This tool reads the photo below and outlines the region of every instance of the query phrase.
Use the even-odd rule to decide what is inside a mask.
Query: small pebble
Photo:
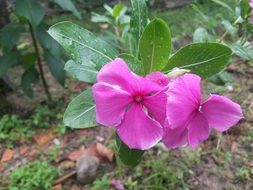
[[[77,162],[76,171],[77,169],[77,179],[80,183],[84,184],[88,184],[93,182],[95,179],[97,174],[97,170],[99,165],[99,161],[97,157],[91,156],[85,155],[87,156],[81,156]]]

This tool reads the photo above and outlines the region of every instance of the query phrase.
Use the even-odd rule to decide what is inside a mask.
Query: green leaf
[[[50,71],[56,79],[61,85],[64,85],[65,79],[65,75],[64,66],[59,59],[58,59],[51,54],[51,52],[47,51],[45,51],[44,54],[44,58],[50,70]]]
[[[248,0],[240,0],[239,6],[240,8],[239,7],[240,11],[240,15],[243,19],[247,19],[247,18],[249,15],[251,11],[251,8]]]
[[[45,14],[45,10],[41,6],[37,0],[16,0],[16,5],[15,3],[16,9],[16,11],[18,15],[26,18],[34,27],[39,25],[43,19],[43,18]]]
[[[213,2],[223,7],[232,12],[233,12],[233,10],[228,4],[223,1],[219,0],[212,0]]]
[[[215,38],[210,35],[205,28],[200,27],[196,29],[193,35],[193,42],[206,42],[215,41]]]
[[[233,37],[235,37],[237,34],[237,28],[232,25],[230,21],[226,20],[223,20],[222,23],[228,33]]]
[[[140,61],[135,57],[130,54],[128,54],[122,53],[124,54],[120,54],[119,57],[123,59],[125,62],[126,60],[126,62],[132,71],[139,75],[143,75],[145,74],[143,66],[143,63]]]
[[[2,56],[0,56],[0,77],[1,77],[6,73],[9,68],[16,64],[17,64],[18,60],[18,52],[11,52]]]
[[[148,22],[148,12],[145,0],[131,0],[132,8],[131,18],[130,23],[130,30],[133,35],[133,36],[135,40],[136,46],[137,48],[138,42],[139,40],[142,34],[142,33]]]
[[[92,93],[90,88],[89,88],[73,99],[68,106],[64,114],[63,120],[65,125],[66,125],[72,128],[85,128],[94,127],[98,125],[96,122],[96,118],[95,105],[93,99]]]
[[[3,49],[7,52],[11,50],[17,42],[19,40],[20,34],[24,32],[25,30],[24,26],[20,24],[16,23],[10,23],[12,24],[5,25],[0,31],[0,43]],[[9,36],[11,37],[6,37]]]
[[[82,18],[81,15],[78,11],[75,6],[71,1],[72,0],[54,0],[56,4],[58,4],[62,9],[72,12],[76,17],[80,19]]]
[[[117,134],[116,136],[116,147],[119,159],[126,165],[131,166],[135,166],[139,164],[144,153],[144,151],[135,149],[131,149],[125,144],[121,140]]]
[[[221,72],[215,75],[214,75],[207,80],[215,84],[216,85],[223,86],[227,83],[232,82],[232,80],[229,74],[230,73],[228,73],[225,71],[221,71]]]
[[[113,24],[113,20],[109,17],[104,15],[102,15],[92,12],[92,14],[91,21],[95,23],[104,23],[105,22],[106,23]]]
[[[30,53],[25,54],[20,57],[19,61],[22,66],[24,70],[26,70],[35,65],[36,59],[36,54],[34,52],[30,52]]]
[[[136,45],[135,40],[132,34],[130,33],[125,33],[123,34],[123,38],[124,44],[123,42],[124,48],[124,49],[126,52],[131,54],[134,55],[136,54],[137,47],[137,43]]]
[[[231,44],[230,45],[230,46],[234,53],[235,54],[245,60],[249,60],[253,61],[253,50],[249,48],[247,48],[241,45],[239,41],[238,42]]]
[[[57,42],[57,41],[52,38],[46,31],[48,28],[48,26],[44,24],[36,28],[36,35],[39,42],[42,47],[49,52],[55,57],[60,60],[63,56],[63,49]]]
[[[39,74],[37,70],[36,71],[35,67],[32,67],[30,68],[23,73],[21,82],[21,86],[24,92],[27,96],[31,98],[33,97],[33,93],[32,84],[34,84],[38,82],[39,78]]]
[[[48,33],[57,41],[58,41],[67,52],[72,60],[76,63],[88,66],[89,67],[93,66],[99,69],[104,65],[109,62],[116,58],[118,54],[116,50],[110,45],[97,37],[87,30],[82,28],[81,27],[70,22],[61,22],[56,24],[49,28]]]
[[[115,18],[119,17],[124,9],[125,9],[125,7],[122,3],[118,3],[118,4],[114,6],[112,13],[112,16]]]
[[[163,70],[166,72],[168,72],[174,68],[177,67],[181,69],[188,69],[192,72],[199,75],[203,78],[207,78],[215,74],[220,72],[227,64],[231,57],[232,52],[230,48],[227,46],[217,43],[210,43],[207,42],[203,43],[196,43],[190,44],[184,47],[179,50],[168,60],[168,64],[166,66]]]
[[[157,19],[152,20],[145,29],[141,37],[139,44],[139,50],[146,74],[152,71],[158,71],[162,70],[167,63],[171,48],[171,36],[170,31],[167,25],[163,20],[159,19],[155,18]]]
[[[113,13],[113,9],[109,6],[110,5],[104,4],[104,8],[108,11],[108,14],[109,12],[111,16]]]
[[[91,83],[95,83],[96,81],[96,76],[98,72],[97,70],[91,67],[88,67],[84,65],[78,64],[76,64],[73,60],[69,60],[65,65],[65,67],[64,69],[74,78],[84,82]]]

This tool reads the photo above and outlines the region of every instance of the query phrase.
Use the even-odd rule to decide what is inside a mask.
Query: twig
[[[69,178],[73,176],[77,173],[76,170],[74,170],[69,173],[59,178],[55,181],[53,185],[55,186],[56,185],[60,184]]]
[[[42,64],[39,51],[38,46],[35,35],[33,28],[33,27],[30,22],[28,22],[29,28],[31,35],[35,51],[37,60],[37,63],[39,68],[39,72],[41,77],[45,92],[47,96],[49,102],[53,101],[52,100],[48,87],[48,86],[45,79],[43,70],[42,65]]]

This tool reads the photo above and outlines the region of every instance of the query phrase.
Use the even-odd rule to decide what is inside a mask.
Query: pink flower
[[[113,178],[111,181],[111,185],[115,187],[116,190],[124,190],[125,189],[124,186],[120,180]]]
[[[122,141],[131,148],[145,150],[150,148],[160,141],[163,135],[163,130],[162,126],[166,116],[166,102],[167,97],[165,93],[167,87],[165,87],[155,80],[155,82],[151,81],[152,77],[148,79],[137,75],[131,71],[122,59],[116,59],[102,68],[97,76],[98,83],[95,84],[92,89],[96,108],[96,119],[98,123],[115,128],[117,133]],[[165,75],[162,74],[159,76],[164,79]]]
[[[192,74],[186,74],[176,79],[169,84],[169,88],[167,92],[168,97],[167,106],[167,118],[165,124],[163,141],[166,146],[170,148],[176,148],[181,146],[187,144],[194,148],[198,146],[198,144],[207,139],[210,134],[212,127],[219,132],[223,132],[227,130],[238,122],[243,116],[240,106],[229,99],[223,96],[211,94],[208,99],[202,102],[200,85],[201,79],[199,76]]]
[[[253,9],[253,0],[249,0],[251,1],[249,3],[251,8]]]

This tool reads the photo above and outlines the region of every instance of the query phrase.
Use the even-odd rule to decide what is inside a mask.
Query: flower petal
[[[192,112],[198,108],[200,104],[201,99],[200,84],[201,79],[199,76],[192,74],[186,74],[182,76],[177,78],[171,82],[169,83],[169,87],[167,93],[168,98],[167,103],[167,118],[169,125],[170,129],[174,129],[178,127],[182,127],[188,124],[188,123],[191,118]]]
[[[139,76],[134,73],[129,69],[127,64],[122,59],[118,58],[116,59],[110,63],[106,64],[99,72],[97,76],[97,81],[100,82],[104,82],[112,85],[116,85],[122,89],[131,93],[132,94],[147,94],[156,92],[160,90],[161,86],[149,80]]]
[[[243,116],[241,108],[238,104],[232,101],[226,97],[218,95],[210,95],[210,97],[202,104],[202,108],[201,110],[203,114],[207,119],[211,127],[215,128],[218,131],[222,132],[227,130],[234,125],[241,119],[243,118]]]
[[[166,75],[160,72],[153,72],[149,74],[145,77],[148,79],[158,84],[159,85],[164,87],[167,86],[170,80],[170,78]]]
[[[198,145],[200,143],[207,139],[210,133],[211,129],[209,126],[207,119],[200,113],[198,111],[193,117],[190,122],[188,126],[188,138],[189,144],[192,148],[196,148]]]
[[[127,106],[132,100],[132,99],[129,93],[115,86],[100,82],[101,83],[96,83],[92,88],[93,95],[96,107],[96,119],[98,123],[108,126],[112,126],[113,127],[119,125],[126,111]]]
[[[118,58],[116,59],[102,67],[97,76],[97,81],[100,82],[104,82],[112,85],[116,85],[123,89],[123,90],[130,91],[128,90],[132,91],[132,88],[137,85],[136,84],[135,78],[131,71],[128,67],[126,63],[121,59]]]
[[[166,116],[166,112],[167,94],[165,93],[167,89],[166,86],[164,89],[155,94],[151,96],[146,96],[143,101],[143,105],[147,108],[149,113],[153,116],[156,121],[157,121],[163,126]]]
[[[161,128],[160,124],[151,118],[146,114],[141,106],[141,104],[134,103],[131,107],[126,113],[124,119],[117,129],[117,132],[120,138],[125,144],[129,146],[129,148],[144,150],[148,149],[152,147],[158,143],[161,139],[163,134],[162,126]]]
[[[168,127],[164,127],[164,131],[163,142],[164,143],[166,147],[176,149],[174,148],[178,148],[186,144],[187,144],[188,131],[186,127],[180,127],[175,129],[171,129]]]

